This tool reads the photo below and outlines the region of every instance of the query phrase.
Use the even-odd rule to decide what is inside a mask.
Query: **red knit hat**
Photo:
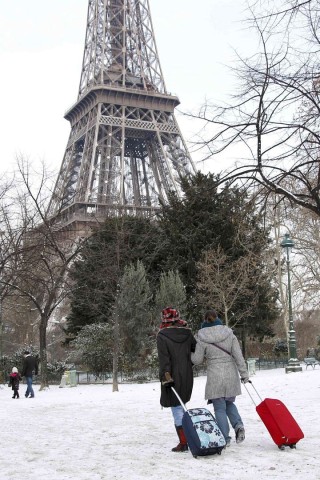
[[[168,327],[173,325],[176,326],[187,326],[187,322],[181,319],[180,318],[180,314],[178,310],[171,307],[168,307],[163,310],[162,311],[162,322],[160,326],[160,329]]]

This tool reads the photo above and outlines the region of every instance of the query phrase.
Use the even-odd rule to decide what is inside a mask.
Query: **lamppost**
[[[288,299],[289,321],[289,359],[288,364],[285,369],[286,373],[297,372],[303,371],[297,358],[296,347],[296,340],[294,326],[292,309],[291,294],[290,269],[290,249],[294,246],[294,242],[290,238],[289,234],[287,232],[284,238],[281,243],[281,247],[285,249],[286,256],[288,283],[287,290],[288,288]]]

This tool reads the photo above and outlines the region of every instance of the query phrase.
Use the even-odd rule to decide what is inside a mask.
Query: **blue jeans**
[[[27,389],[25,395],[27,398],[29,395],[30,394],[33,398],[34,396],[34,391],[32,385],[32,375],[31,377],[27,376],[26,379],[27,385]]]
[[[230,429],[228,419],[235,431],[241,426],[243,426],[243,423],[237,408],[235,404],[235,397],[228,398],[220,398],[211,400],[213,405],[215,414],[216,420],[221,431],[224,436],[225,440],[231,440],[229,433]]]
[[[171,407],[172,414],[174,419],[174,423],[177,427],[182,425],[182,419],[184,412],[184,411],[181,405],[177,405],[179,406],[175,406]]]

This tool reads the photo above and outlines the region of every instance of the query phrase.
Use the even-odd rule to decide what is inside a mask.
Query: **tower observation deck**
[[[195,173],[195,169],[175,118],[174,109],[179,103],[178,98],[167,92],[159,61],[151,18],[148,0],[89,0],[86,33],[81,75],[77,102],[65,113],[65,118],[70,122],[71,130],[64,156],[49,207],[49,214],[57,217],[66,225],[76,222],[91,222],[95,219],[100,221],[108,216],[121,214],[150,215],[158,209],[160,201],[166,203],[170,191],[180,192],[179,177]]]

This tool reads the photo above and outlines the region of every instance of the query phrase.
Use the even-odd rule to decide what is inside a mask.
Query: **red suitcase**
[[[256,407],[256,411],[265,425],[276,445],[281,449],[284,449],[287,445],[291,448],[296,448],[296,443],[304,437],[304,434],[294,418],[287,408],[280,400],[276,399],[266,398],[257,406],[247,388],[246,389],[249,395]],[[259,394],[253,385],[251,381],[250,382],[261,401],[262,400]]]
[[[285,405],[280,400],[276,399],[267,398],[260,403],[260,404],[256,406],[256,410],[261,419],[264,423],[272,438],[275,443],[280,449],[284,449],[286,445],[291,448],[295,448],[298,441],[304,438],[304,434],[294,418]]]

